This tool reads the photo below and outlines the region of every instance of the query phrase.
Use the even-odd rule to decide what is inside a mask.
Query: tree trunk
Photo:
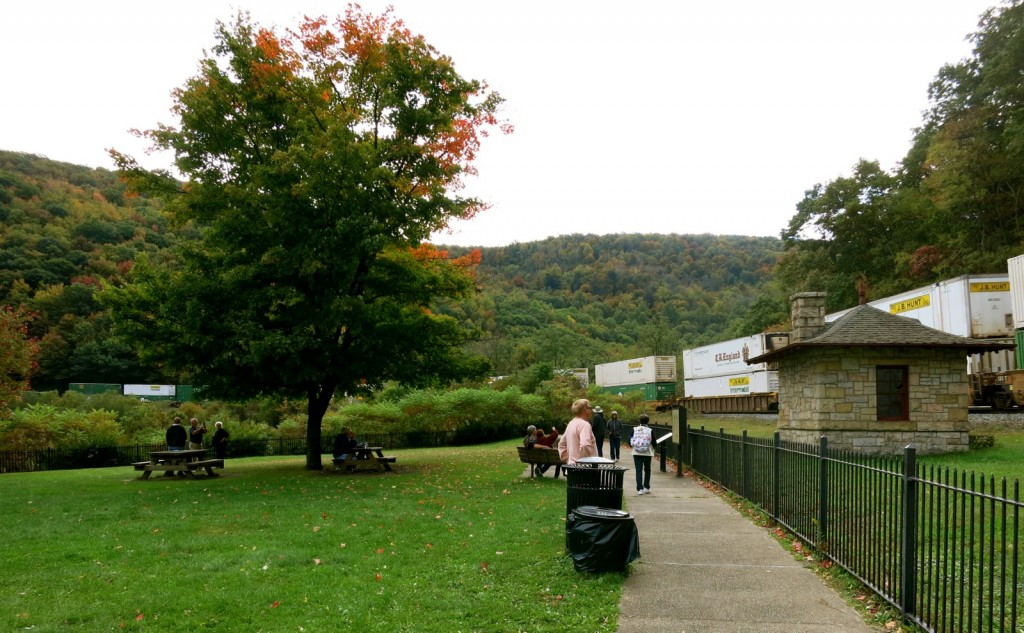
[[[310,388],[308,392],[307,419],[307,456],[306,469],[311,470],[323,470],[321,451],[322,427],[323,418],[333,396],[334,383],[317,385]]]

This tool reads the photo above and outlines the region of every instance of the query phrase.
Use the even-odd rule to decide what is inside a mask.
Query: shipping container
[[[778,391],[778,370],[760,370],[743,372],[728,375],[689,379],[684,379],[684,396],[688,398],[697,398],[723,396],[745,396],[757,393],[770,393]]]
[[[966,275],[869,302],[875,308],[897,315],[918,320],[921,324],[954,335],[981,339],[1000,338],[1011,338],[1014,334],[1010,279],[1007,274],[981,274],[977,275]],[[853,308],[825,315],[826,322],[831,323],[849,312]]]
[[[778,370],[763,370],[740,372],[728,375],[689,379],[684,379],[684,396],[681,401],[682,405],[691,411],[705,413],[745,413],[776,412],[778,408]]]
[[[127,384],[123,385],[123,394],[127,396],[144,398],[148,400],[177,400],[177,389],[176,385]]]
[[[599,387],[602,393],[617,395],[624,395],[633,392],[639,391],[643,393],[643,400],[650,402],[667,402],[674,399],[676,394],[676,382],[658,382],[656,383],[645,383]]]
[[[597,386],[603,389],[614,387],[668,383],[675,384],[677,379],[675,356],[651,356],[603,364],[595,365],[595,381]]]
[[[584,367],[585,368],[560,369],[553,372],[557,375],[572,376],[576,378],[581,387],[585,388],[589,386],[589,373],[588,369]]]
[[[684,379],[696,379],[766,370],[770,368],[764,363],[748,365],[746,360],[783,347],[789,344],[789,333],[762,333],[683,351],[683,365],[682,370]],[[722,393],[712,395],[727,395]]]
[[[69,383],[68,387],[68,391],[80,393],[88,395],[94,395],[104,393],[121,393],[121,384],[99,383]]]
[[[1024,329],[1024,255],[1020,255],[1007,260],[1008,273],[1011,295],[1011,301],[1014,331]],[[1018,364],[1018,366],[1024,367],[1024,365]]]

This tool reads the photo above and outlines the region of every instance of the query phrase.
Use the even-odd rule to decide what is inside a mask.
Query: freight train
[[[789,332],[762,333],[683,351],[684,395],[678,403],[690,410],[707,413],[712,412],[748,413],[778,411],[778,373],[775,364],[764,363],[748,365],[746,360],[780,348],[789,343]]]
[[[1007,261],[1010,274],[966,275],[869,302],[875,308],[904,317],[916,319],[924,325],[959,336],[1016,343],[1016,350],[974,354],[966,359],[972,406],[989,406],[999,408],[1024,405],[1024,364],[1021,353],[1024,336],[1024,255]],[[747,365],[745,360],[789,344],[789,333],[764,333],[683,351],[684,395],[680,403],[693,411],[746,413],[778,410],[778,378],[774,367],[765,365]],[[847,313],[849,309],[825,315],[825,323],[831,323]]]
[[[194,400],[194,390],[192,385],[142,384],[94,383],[69,383],[68,391],[76,392],[88,395],[93,395],[105,393],[116,393],[126,396],[146,400],[180,402],[188,402]]]

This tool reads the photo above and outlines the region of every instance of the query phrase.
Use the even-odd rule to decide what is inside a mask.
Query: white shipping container
[[[1011,303],[1014,325],[1014,329],[1024,329],[1024,254],[1007,260],[1011,299]]]
[[[954,335],[983,339],[1012,337],[1014,331],[1011,302],[1011,284],[1008,274],[986,274],[982,275],[966,275],[881,299],[869,302],[872,307],[900,316],[918,320],[921,324]],[[826,322],[833,322],[851,310],[850,309],[825,315]]]
[[[705,378],[768,369],[764,363],[748,365],[746,360],[783,347],[789,343],[789,333],[762,333],[683,351],[683,379]]]
[[[676,356],[651,356],[609,363],[595,365],[595,381],[598,387],[609,387],[644,384],[659,382],[675,382],[677,378],[676,371]]]
[[[176,394],[176,385],[160,385],[138,384],[125,384],[123,387],[123,395],[127,396],[156,397],[174,397]]]
[[[778,370],[760,370],[727,375],[688,379],[684,379],[684,393],[686,397],[697,398],[728,396],[742,396],[761,393],[773,393],[778,391]]]

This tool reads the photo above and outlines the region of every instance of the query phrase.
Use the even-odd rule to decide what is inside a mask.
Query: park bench
[[[332,458],[333,470],[338,471],[352,472],[356,470],[368,469],[386,472],[393,471],[391,464],[396,462],[396,456],[385,456],[382,451],[382,447],[359,446],[353,449],[346,459]]]
[[[536,466],[555,465],[555,478],[559,478],[561,471],[561,467],[566,464],[560,458],[558,450],[545,448],[537,448],[529,449],[521,445],[517,449],[521,461],[530,465],[530,470],[531,478],[535,476]]]

